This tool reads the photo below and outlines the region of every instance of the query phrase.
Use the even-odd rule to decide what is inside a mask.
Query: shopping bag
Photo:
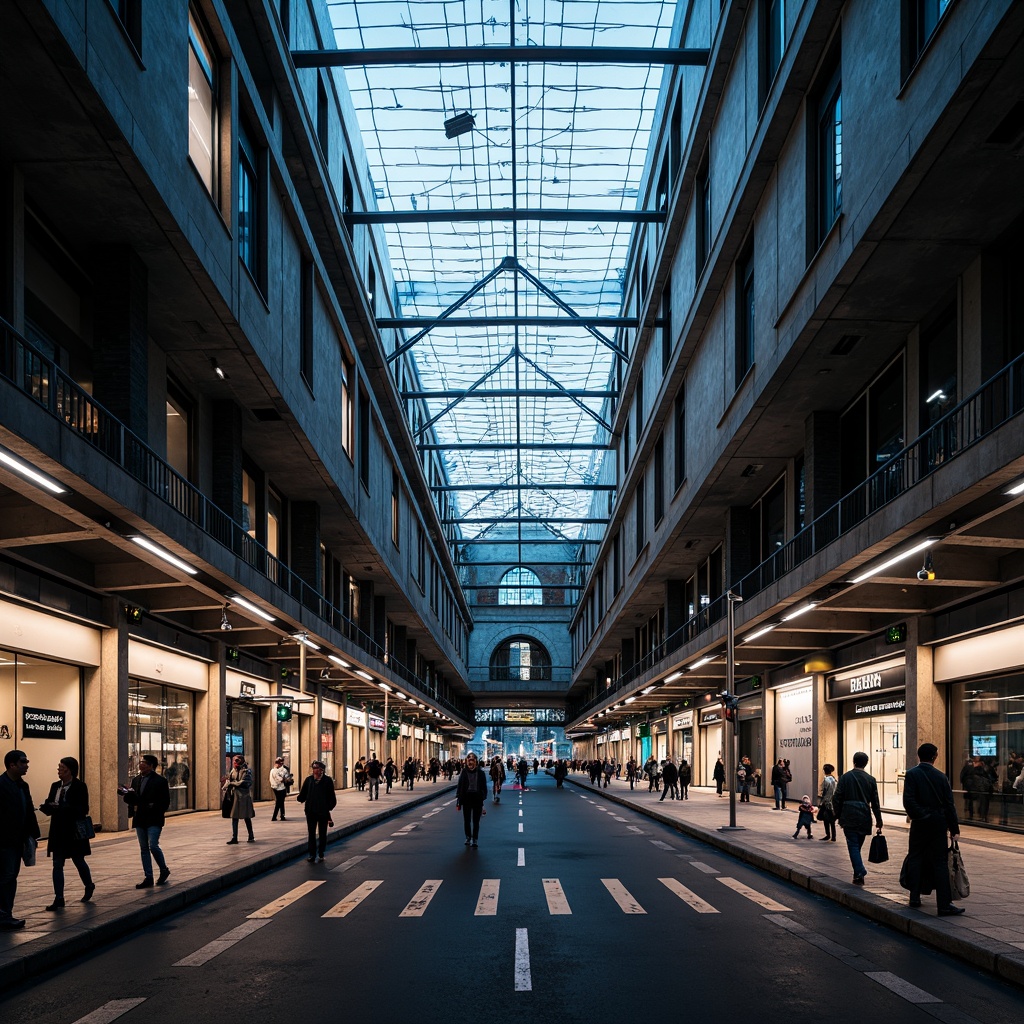
[[[962,856],[957,841],[953,838],[949,851],[949,864],[950,886],[952,897],[962,899],[968,897],[970,893],[970,885],[968,876],[964,867]]]
[[[869,862],[878,864],[888,861],[889,857],[887,845],[887,841],[884,835],[880,833],[873,836],[870,844],[868,858]]]

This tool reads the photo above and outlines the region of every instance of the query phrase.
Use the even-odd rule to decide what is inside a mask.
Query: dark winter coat
[[[59,779],[52,784],[45,802],[39,807],[40,811],[51,818],[47,844],[47,854],[61,856],[67,858],[81,854],[87,856],[91,853],[89,841],[78,837],[76,822],[89,814],[89,797],[86,783],[74,777],[69,786],[64,803],[53,806],[51,802],[58,799],[62,784]]]

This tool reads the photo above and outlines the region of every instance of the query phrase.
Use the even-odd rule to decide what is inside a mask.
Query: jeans
[[[22,852],[20,848],[13,848],[1,847],[0,852],[0,920],[9,919],[13,916],[13,906],[17,888],[17,880],[22,862]]]
[[[776,808],[785,807],[786,798],[787,794],[785,785],[777,785],[773,787],[775,803]]]
[[[750,802],[750,786],[747,784],[743,784],[740,788],[740,802]]]
[[[853,870],[855,876],[865,876],[867,873],[862,857],[861,851],[866,835],[849,829],[843,829],[846,838],[849,854]]]
[[[52,854],[52,877],[54,894],[55,898],[60,899],[64,897],[65,882],[64,871],[65,862],[68,858],[62,855]],[[92,878],[85,854],[81,853],[71,854],[70,858],[74,864],[83,883],[87,887],[92,885]]]
[[[159,844],[162,826],[135,827],[135,830],[139,844],[144,875],[151,879],[153,875],[152,860],[155,860],[161,872],[166,872],[167,868],[165,859]],[[237,830],[237,821],[234,826]]]
[[[369,800],[379,799],[380,778],[368,777],[368,783],[370,795]]]
[[[286,789],[276,790],[273,790],[275,802],[274,809],[272,817],[272,821],[276,821],[280,815],[281,820],[286,820],[285,815],[285,800],[287,793]]]

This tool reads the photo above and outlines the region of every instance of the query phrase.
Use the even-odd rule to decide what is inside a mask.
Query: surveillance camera
[[[220,629],[223,631],[230,631],[233,629],[231,622],[226,620],[221,622]]]

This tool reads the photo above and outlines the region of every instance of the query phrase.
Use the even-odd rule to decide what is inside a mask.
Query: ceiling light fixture
[[[226,380],[226,375],[224,371],[220,366],[216,358],[211,357],[210,361],[211,363],[211,367],[216,376],[221,380]]]
[[[855,584],[863,582],[879,574],[886,569],[902,561],[911,557],[936,543],[939,538],[928,538],[890,558],[878,565],[860,574],[852,579],[851,583]]]
[[[784,622],[787,622],[799,617],[808,612],[817,606],[820,603],[816,601],[810,601],[782,617]]]
[[[351,667],[349,663],[337,656],[329,653],[328,658],[341,667],[347,669]]]
[[[688,671],[694,671],[715,660],[716,655],[708,655],[701,658],[690,666],[689,666]]]
[[[163,548],[143,536],[131,536],[130,540],[180,570],[190,575],[197,575],[199,571]]]
[[[229,605],[226,603],[222,610],[222,615],[219,629],[222,631],[229,631],[233,628],[231,623],[228,618],[227,612]]]
[[[1009,496],[1013,496],[1024,493],[1024,481],[1019,482],[1004,493]]]
[[[310,640],[307,633],[303,632],[299,632],[291,635],[291,639],[292,639],[310,649],[317,651],[321,649],[319,645]]]
[[[664,681],[666,683],[670,683],[675,681],[683,676],[683,671],[677,671],[667,677]]]
[[[452,139],[472,131],[475,127],[475,116],[467,110],[456,114],[444,121],[445,134],[448,139]]]
[[[230,599],[231,601],[250,612],[269,622],[275,622],[275,617],[266,612],[245,598],[234,594]]]
[[[66,492],[64,488],[12,454],[0,448],[0,461],[8,467],[33,483],[55,494],[62,494]]]
[[[624,704],[631,704],[637,700],[637,695],[633,695],[625,699]]]
[[[656,684],[652,684],[644,688],[640,691],[642,695],[646,695],[652,692],[656,688]]]
[[[749,635],[743,639],[743,643],[748,643],[761,637],[772,631],[776,628],[775,624],[770,624]]]

